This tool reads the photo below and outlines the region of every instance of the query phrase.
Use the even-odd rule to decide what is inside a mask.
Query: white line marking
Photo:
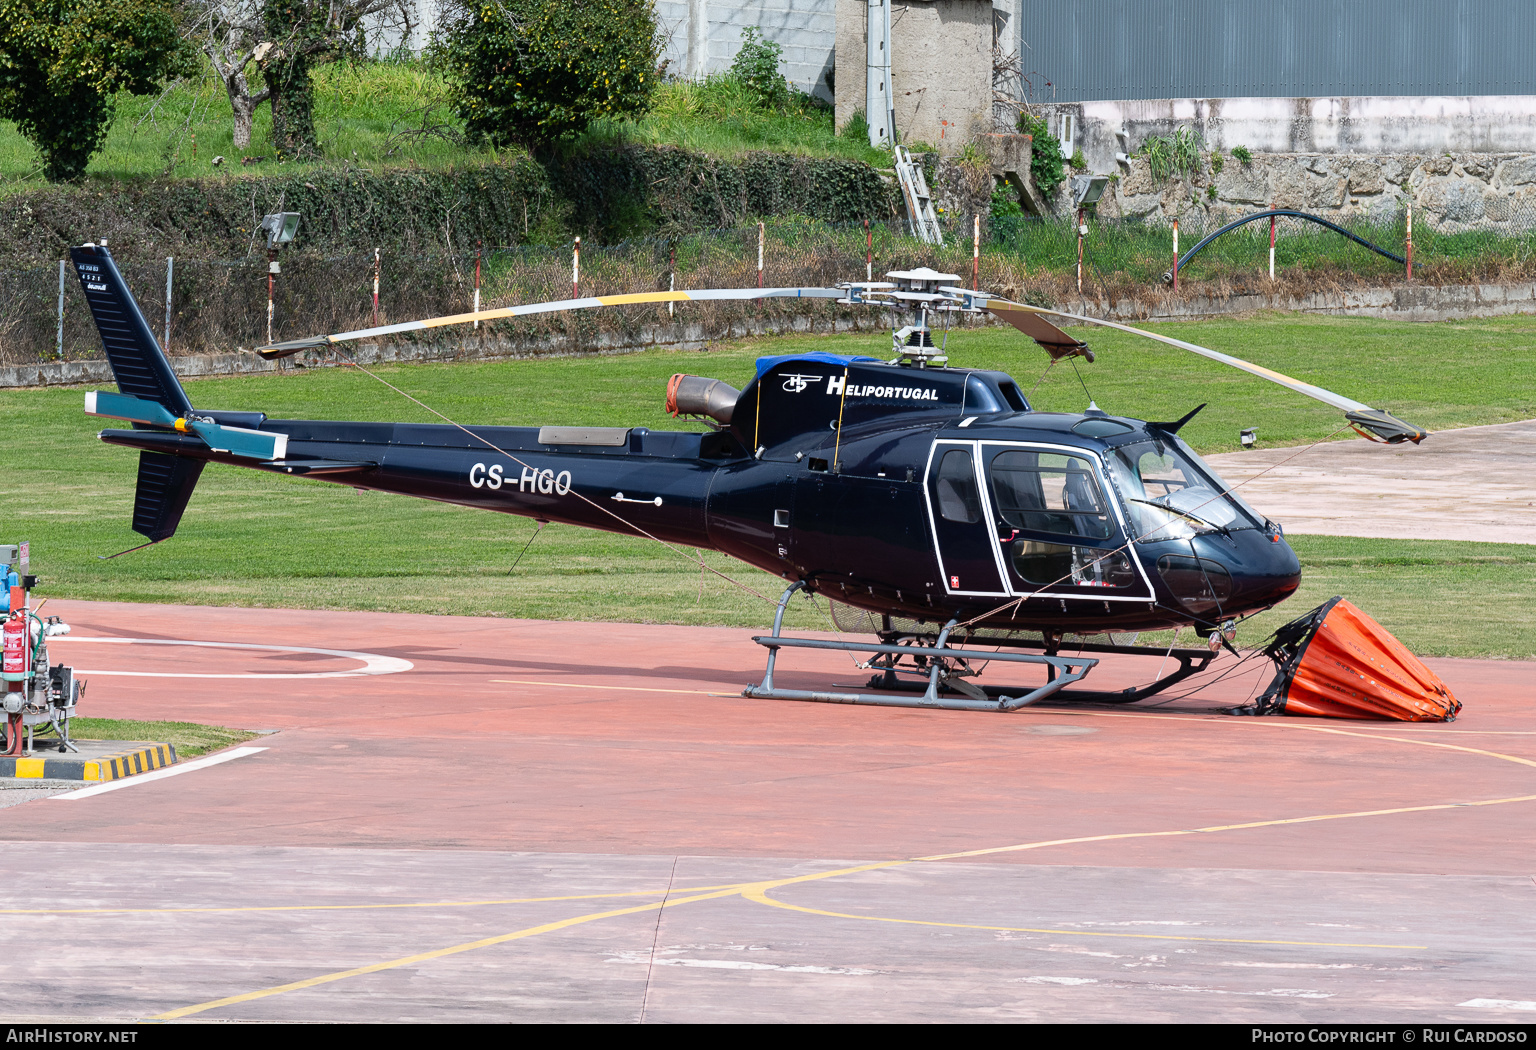
[[[82,790],[64,792],[50,797],[56,800],[75,800],[118,790],[138,784],[170,777],[219,764],[264,751],[266,747],[238,747],[238,748],[212,756],[150,772],[135,775]]]
[[[400,673],[414,669],[413,663],[403,659],[361,652],[308,647],[245,643],[109,637],[87,637],[68,635],[50,639],[50,644],[60,641],[79,643],[172,645],[316,654],[356,660],[364,664],[361,668],[339,671],[299,673],[248,673],[236,674],[147,672],[76,669],[76,675],[91,675],[168,678],[227,679],[313,679],[354,677]]]
[[[1477,998],[1458,1004],[1462,1007],[1487,1008],[1529,1011],[1536,1011],[1536,1001],[1525,1001],[1494,999]]]

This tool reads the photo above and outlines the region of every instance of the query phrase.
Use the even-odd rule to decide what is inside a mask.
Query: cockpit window
[[[1067,454],[1012,450],[995,455],[988,466],[997,510],[1006,523],[1019,529],[1098,539],[1108,538],[1112,532],[1110,516],[1092,465],[1088,459]]]
[[[934,492],[937,497],[940,516],[946,520],[974,524],[981,519],[979,494],[970,453],[963,449],[952,449],[943,456],[936,476]]]
[[[1257,527],[1261,518],[1233,494],[1223,491],[1228,487],[1187,448],[1166,439],[1124,445],[1111,451],[1107,458],[1114,481],[1126,501],[1130,520],[1139,538],[1153,540],[1188,538],[1198,532]]]

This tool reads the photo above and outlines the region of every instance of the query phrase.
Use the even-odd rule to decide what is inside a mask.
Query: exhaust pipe
[[[665,409],[672,415],[704,416],[715,420],[723,425],[730,425],[734,408],[740,396],[740,391],[722,381],[684,374],[675,374],[669,382]]]

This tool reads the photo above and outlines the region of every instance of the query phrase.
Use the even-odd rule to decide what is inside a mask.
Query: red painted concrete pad
[[[985,862],[1518,875],[1534,872],[1530,827],[1536,797],[1536,677],[1530,664],[1488,661],[1431,661],[1465,703],[1464,717],[1449,726],[1232,718],[1211,713],[1248,697],[1258,679],[1233,675],[1189,697],[1152,708],[1037,707],[1011,714],[956,713],[747,700],[733,694],[760,676],[763,652],[743,630],[368,614],[51,602],[76,631],[55,657],[94,671],[83,715],[196,721],[279,731],[260,755],[91,799],[41,801],[0,811],[0,840],[489,849],[539,852],[899,858],[1103,836],[1127,836],[984,855]],[[864,680],[842,653],[787,653],[779,682],[808,689]],[[326,653],[91,642],[90,635],[324,649]],[[1129,685],[1143,671],[1121,660],[1095,671],[1100,686]],[[339,677],[369,668],[365,660],[342,652],[410,661],[410,671]],[[1157,833],[1259,822],[1265,827],[1166,837]],[[233,675],[239,678],[126,677],[101,671]]]

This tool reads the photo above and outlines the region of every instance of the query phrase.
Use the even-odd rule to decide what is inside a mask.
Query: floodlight
[[[260,228],[267,233],[267,248],[272,250],[291,242],[296,234],[300,218],[300,213],[281,212],[266,215],[263,219]]]
[[[1081,175],[1071,177],[1070,185],[1075,207],[1082,208],[1094,205],[1099,201],[1108,184],[1108,175]]]

